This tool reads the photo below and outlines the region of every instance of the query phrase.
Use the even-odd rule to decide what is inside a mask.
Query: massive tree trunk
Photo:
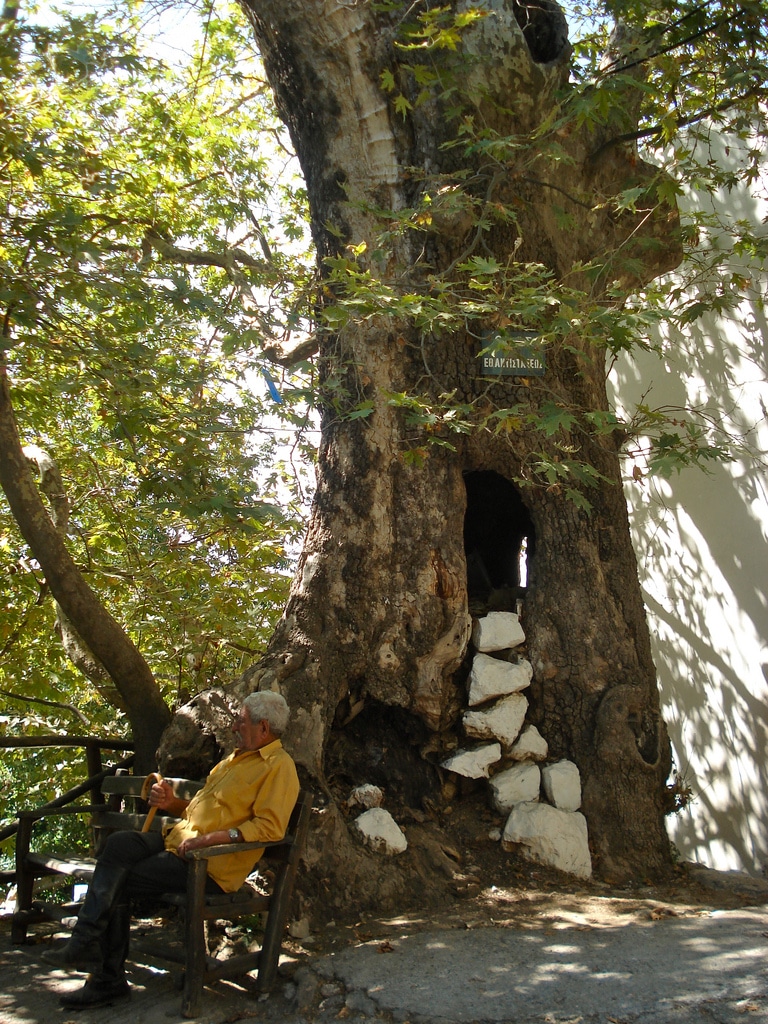
[[[438,799],[440,755],[454,743],[460,712],[466,701],[466,657],[471,627],[464,532],[466,511],[482,517],[492,506],[522,504],[518,524],[507,524],[506,534],[536,536],[523,617],[534,675],[530,716],[550,744],[550,756],[571,758],[581,769],[595,867],[606,877],[646,876],[668,865],[663,796],[669,758],[619,470],[616,437],[590,433],[581,417],[549,438],[533,421],[546,402],[584,413],[607,408],[604,355],[574,336],[547,351],[546,375],[534,384],[515,378],[483,379],[477,356],[483,344],[476,328],[435,335],[418,330],[411,319],[381,314],[321,336],[320,362],[329,397],[323,412],[317,494],[297,578],[266,657],[243,678],[241,687],[279,687],[296,709],[289,742],[298,759],[326,789],[335,781],[372,781],[377,758],[389,792],[407,803]],[[569,50],[561,10],[548,1],[529,8],[509,0],[488,2],[489,16],[465,28],[458,49],[427,53],[434,66],[460,84],[460,100],[435,93],[417,103],[394,44],[405,7],[322,0],[243,0],[305,174],[319,259],[366,241],[359,265],[401,291],[428,292],[429,278],[469,254],[544,264],[555,276],[596,292],[623,275],[616,254],[629,257],[636,285],[679,262],[674,210],[616,214],[608,197],[652,180],[654,172],[639,159],[633,146],[608,144],[628,128],[629,100],[599,127],[564,127],[556,137],[563,162],[531,146],[503,164],[443,146],[455,136],[456,122],[445,108],[457,102],[492,134],[525,138],[555,112],[568,80]],[[431,447],[422,463],[402,457],[415,443],[407,419],[390,399],[394,392],[437,397],[451,392],[479,420],[494,408],[521,406],[527,411],[510,430],[451,436],[455,448]],[[479,234],[465,203],[435,214],[430,230],[400,236],[385,268],[369,255],[382,224],[372,209],[397,211],[416,206],[427,181],[454,181],[459,168],[468,168],[464,192],[482,213],[492,203],[517,213],[482,232],[482,249],[472,249]],[[557,461],[566,446],[603,475],[590,493],[591,513],[577,506],[560,486],[537,485],[531,468],[541,452]],[[405,119],[396,114],[380,86],[382,71],[393,71],[404,96],[414,102]],[[608,269],[591,285],[575,268],[607,253]],[[343,414],[364,398],[373,406],[369,417],[348,418]],[[515,546],[501,533],[499,559]]]
[[[63,616],[62,631],[75,630],[79,649],[85,644],[93,672],[108,664],[110,676],[121,698],[131,725],[136,753],[137,771],[150,771],[156,766],[156,753],[162,733],[170,718],[170,713],[150,670],[137,648],[87,584],[65,545],[64,539],[42,501],[27,456],[22,449],[13,411],[6,367],[0,364],[0,481],[19,529],[41,567],[50,590]]]

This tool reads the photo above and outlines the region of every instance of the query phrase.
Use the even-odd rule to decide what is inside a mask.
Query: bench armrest
[[[188,860],[199,860],[229,854],[254,850],[263,850],[278,846],[291,845],[294,841],[294,835],[287,834],[282,840],[266,842],[232,843],[200,848],[188,852],[184,857]]]

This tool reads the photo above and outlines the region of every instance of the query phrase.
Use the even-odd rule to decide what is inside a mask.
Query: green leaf
[[[588,513],[592,511],[593,506],[582,492],[570,487],[565,487],[565,496],[577,507],[582,509]]]
[[[347,419],[351,420],[369,417],[374,410],[374,405],[373,401],[367,401],[357,406],[357,407],[345,415]]]
[[[384,69],[381,73],[380,78],[381,85],[384,90],[388,92],[393,92],[396,87],[395,79],[392,71],[388,69]]]
[[[404,119],[407,116],[408,112],[414,108],[405,96],[398,94],[394,100],[394,104],[396,113],[401,115]]]
[[[546,436],[551,436],[559,431],[569,432],[576,422],[576,414],[566,406],[550,402],[543,403],[539,412],[539,426]]]

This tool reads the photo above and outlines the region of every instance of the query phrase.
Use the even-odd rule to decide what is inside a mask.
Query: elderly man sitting
[[[270,691],[253,693],[243,701],[234,729],[238,742],[236,751],[213,768],[203,787],[190,802],[175,797],[169,782],[157,782],[149,793],[149,804],[182,819],[163,836],[155,832],[117,832],[109,836],[97,861],[89,889],[68,943],[60,950],[49,953],[45,959],[61,967],[95,967],[82,989],[62,996],[60,1002],[66,1009],[83,1009],[107,1004],[131,994],[123,969],[128,950],[130,919],[128,900],[132,896],[186,891],[188,868],[185,853],[199,848],[237,842],[270,842],[283,838],[300,789],[295,765],[279,740],[288,722],[289,708],[283,697]],[[260,857],[259,851],[250,850],[209,860],[207,890],[213,893],[237,891]]]

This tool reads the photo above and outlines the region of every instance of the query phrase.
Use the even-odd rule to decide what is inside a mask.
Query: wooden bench
[[[197,850],[192,852],[186,894],[169,893],[159,897],[159,903],[179,908],[183,912],[184,946],[177,953],[168,942],[154,953],[184,965],[182,1015],[195,1016],[199,1009],[203,986],[219,979],[237,977],[256,969],[258,991],[267,993],[274,984],[298,864],[307,834],[311,812],[312,794],[301,790],[285,836],[279,842],[230,844]],[[77,915],[77,905],[35,901],[34,890],[40,879],[69,878],[88,882],[93,873],[95,857],[63,856],[32,850],[33,826],[43,819],[66,814],[89,814],[96,854],[107,833],[122,829],[140,829],[146,819],[138,804],[144,777],[120,775],[106,777],[100,789],[104,803],[20,811],[16,843],[17,904],[12,919],[12,943],[25,943],[29,924],[54,919],[65,924]],[[265,851],[259,865],[267,865],[273,878],[268,895],[247,883],[235,893],[210,895],[205,892],[208,858],[246,850]],[[206,939],[206,921],[218,919],[233,920],[251,914],[267,914],[261,949],[223,959],[209,956]],[[203,783],[169,779],[177,796],[189,800]],[[152,830],[159,830],[177,819],[157,815],[151,823]]]

